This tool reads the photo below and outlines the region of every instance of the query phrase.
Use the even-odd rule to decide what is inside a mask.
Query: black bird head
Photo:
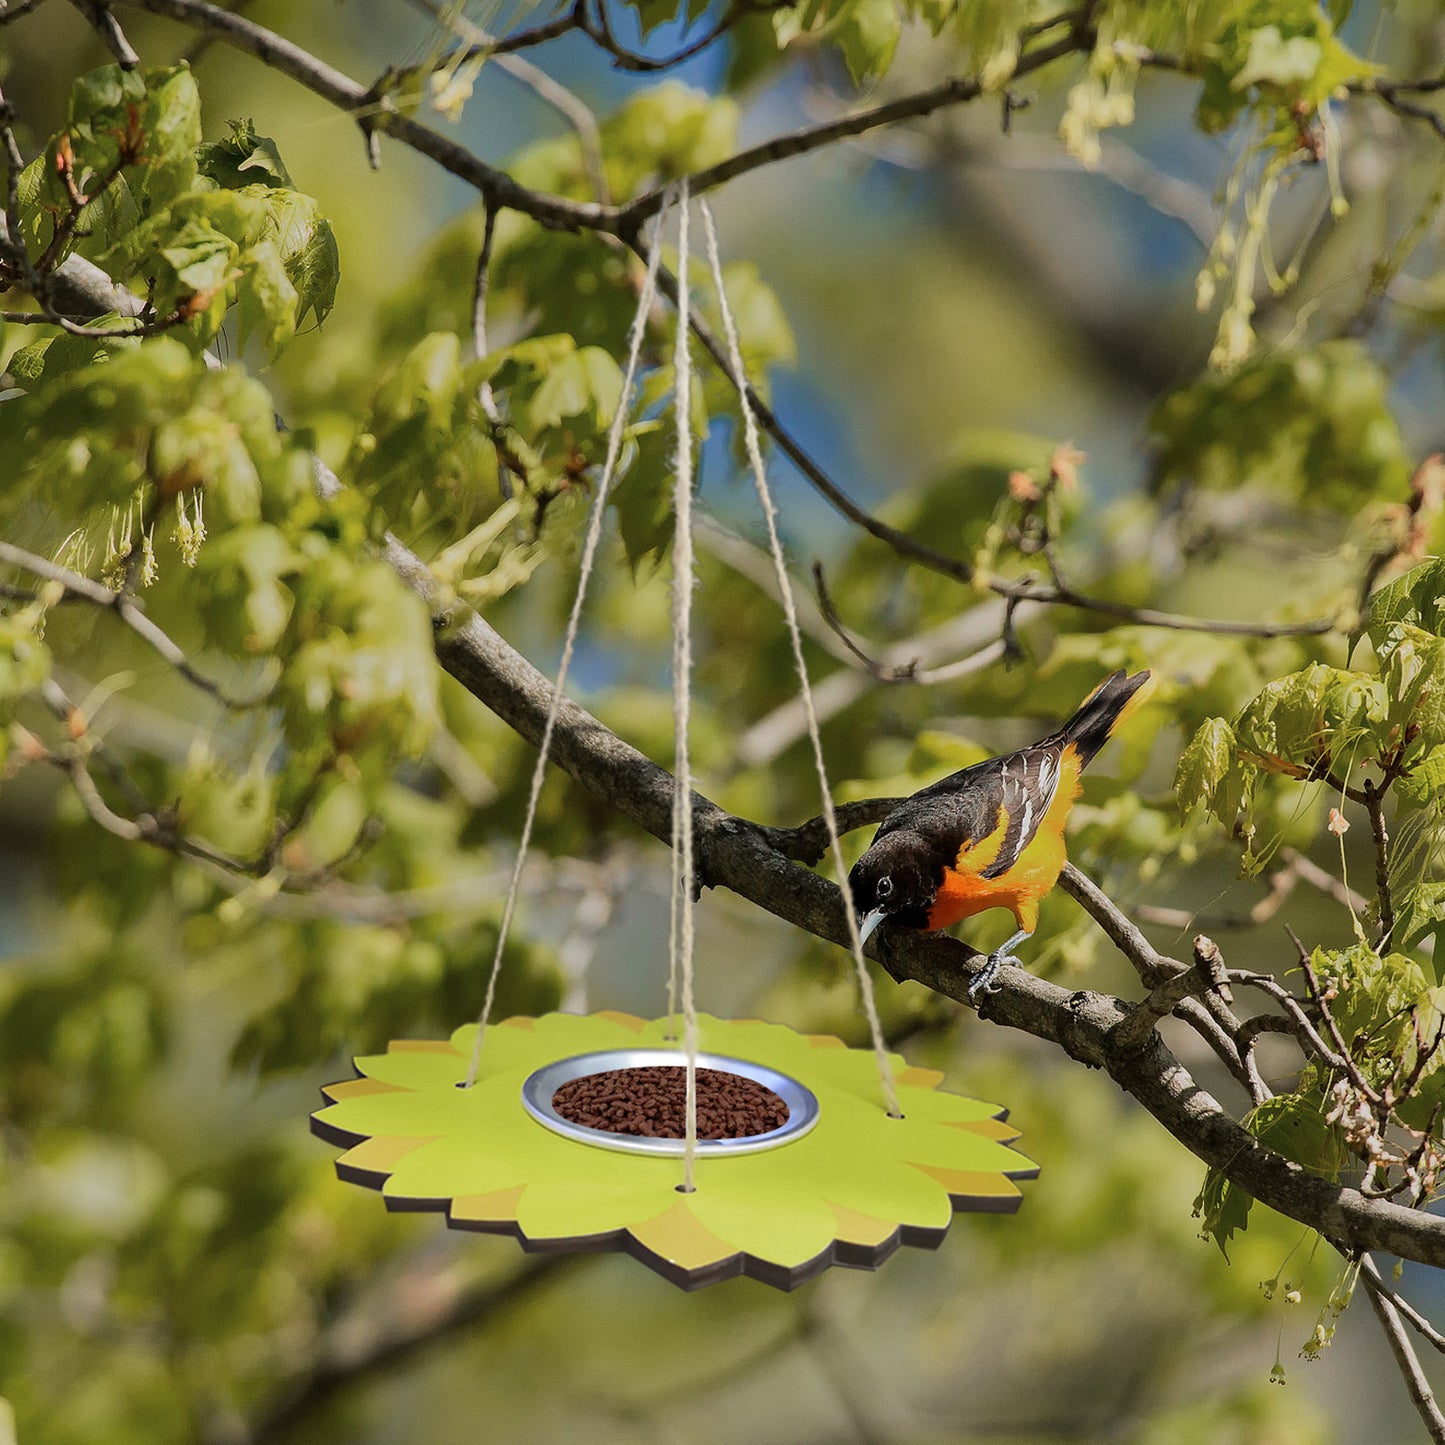
[[[909,928],[926,929],[928,914],[937,896],[942,873],[932,865],[931,852],[923,838],[902,829],[875,841],[852,868],[849,881],[864,940],[885,918]]]

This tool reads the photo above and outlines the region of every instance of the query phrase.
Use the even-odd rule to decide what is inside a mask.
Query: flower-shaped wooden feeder
[[[329,1104],[311,1117],[314,1133],[347,1149],[335,1164],[342,1179],[381,1190],[390,1209],[443,1211],[451,1227],[515,1235],[527,1251],[624,1250],[688,1290],[741,1273],[789,1290],[832,1264],[874,1269],[902,1244],[936,1249],[956,1211],[1013,1212],[1021,1200],[1015,1181],[1037,1176],[1037,1167],[1008,1145],[1018,1137],[999,1107],[936,1089],[943,1075],[891,1058],[903,1119],[889,1117],[880,1101],[876,1057],[828,1036],[805,1036],[777,1024],[700,1017],[705,1066],[756,1065],[755,1077],[784,1081],[793,1125],[817,1102],[808,1124],[748,1140],[699,1142],[693,1193],[679,1193],[679,1141],[654,1141],[669,1152],[634,1152],[638,1146],[565,1133],[535,1111],[554,1078],[577,1076],[577,1056],[599,1054],[678,1058],[665,1021],[608,1013],[508,1019],[489,1030],[475,1086],[463,1089],[476,1025],[459,1028],[449,1042],[396,1041],[385,1054],[356,1059],[359,1078],[323,1088]]]

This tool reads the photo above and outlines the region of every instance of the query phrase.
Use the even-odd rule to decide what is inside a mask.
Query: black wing
[[[940,866],[953,866],[962,848],[991,834],[997,828],[1001,809],[1007,810],[1008,824],[997,855],[980,876],[991,880],[1009,871],[1032,840],[1055,795],[1059,781],[1060,745],[1052,741],[984,761],[955,773],[918,792],[897,807],[880,825],[874,841],[904,828],[921,836],[939,856]]]

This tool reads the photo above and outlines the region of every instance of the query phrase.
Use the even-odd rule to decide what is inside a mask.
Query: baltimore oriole
[[[1108,740],[1120,722],[1148,693],[1149,671],[1130,676],[1119,670],[1103,681],[1060,730],[1024,749],[988,759],[951,775],[911,796],[889,813],[849,876],[864,941],[882,922],[913,929],[939,929],[994,907],[1012,911],[1019,931],[988,957],[968,988],[971,1001],[990,989],[1003,963],[1021,964],[1011,951],[1036,929],[1040,901],[1055,885],[1066,860],[1064,824],[1080,791],[1080,774]]]

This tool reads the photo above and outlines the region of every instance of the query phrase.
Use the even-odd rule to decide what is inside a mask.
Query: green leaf
[[[1384,645],[1390,626],[1396,623],[1405,623],[1438,636],[1445,635],[1445,558],[1438,558],[1419,565],[1374,593],[1369,602],[1367,629],[1377,649]]]
[[[1330,739],[1325,728],[1324,701],[1330,689],[1342,683],[1354,683],[1354,675],[1314,663],[1308,669],[1271,682],[1240,712],[1233,725],[1240,749],[1268,771],[1282,772],[1300,778],[1331,762]]]
[[[201,104],[198,90],[188,66],[184,64],[171,68],[145,71],[146,93],[139,114],[145,145],[145,162],[130,178],[131,189],[137,194],[143,215],[155,212],[191,189],[197,174],[196,150],[201,141]]]
[[[1407,891],[1397,901],[1396,925],[1392,938],[1394,945],[1402,950],[1411,948],[1427,933],[1434,932],[1445,919],[1445,882],[1425,881]]]
[[[1225,719],[1214,717],[1203,723],[1180,758],[1175,776],[1175,793],[1181,809],[1186,812],[1201,803],[1212,804],[1221,784],[1235,766],[1235,738],[1233,730]]]
[[[1409,774],[1396,780],[1393,790],[1401,802],[1412,808],[1424,808],[1445,794],[1445,748],[1439,748],[1413,766]]]
[[[834,22],[828,28],[829,34],[837,43],[855,83],[883,75],[891,65],[902,30],[902,20],[896,0],[851,0],[841,7]]]
[[[252,120],[231,120],[231,133],[225,140],[201,145],[196,153],[200,173],[225,188],[238,189],[257,183],[291,189],[293,184],[274,139],[256,134]]]
[[[1400,752],[1401,761],[1410,762],[1428,755],[1445,742],[1445,639],[1410,625],[1397,622],[1389,625],[1377,645],[1382,666],[1382,687],[1388,691],[1390,719],[1393,725],[1388,742]]]
[[[268,239],[251,248],[247,256],[248,265],[237,286],[237,310],[238,340],[243,346],[249,334],[258,333],[267,349],[274,353],[280,350],[293,335],[298,314],[297,294],[275,245]]]
[[[1311,962],[1318,976],[1337,991],[1330,1007],[1356,1058],[1368,1063],[1373,1056],[1387,1057],[1414,1038],[1410,1012],[1428,1001],[1429,984],[1418,963],[1398,950],[1382,956],[1367,946],[1358,945],[1346,950],[1315,949]]]
[[[0,704],[11,704],[32,692],[49,678],[51,667],[50,653],[41,639],[39,630],[44,616],[30,606],[23,611],[8,615],[0,612]]]
[[[179,807],[181,824],[233,857],[248,858],[259,853],[273,831],[275,816],[275,782],[261,758],[253,759],[251,767],[237,775],[206,754],[198,754],[190,761],[180,787]]]
[[[267,200],[275,228],[275,243],[297,297],[295,323],[298,328],[309,314],[314,314],[317,324],[323,324],[333,307],[340,276],[339,251],[333,229],[315,200],[299,192],[279,190],[270,191]]]
[[[641,35],[645,38],[655,29],[676,19],[680,6],[680,0],[633,0],[632,6],[637,16]]]
[[[613,491],[611,500],[618,517],[619,531],[629,565],[635,573],[649,559],[661,556],[671,544],[674,522],[670,491],[671,433],[663,428],[651,428],[636,435],[638,453]]]
[[[1155,411],[1150,428],[1159,450],[1159,474],[1162,484],[1224,490],[1256,489],[1307,507],[1325,505],[1353,516],[1365,496],[1403,496],[1413,467],[1388,400],[1386,376],[1370,355],[1354,342],[1340,341],[1253,360],[1226,374],[1210,373],[1201,381],[1168,397]]]
[[[1248,1217],[1254,1201],[1247,1191],[1231,1182],[1218,1170],[1212,1168],[1207,1171],[1204,1182],[1193,1206],[1194,1215],[1201,1219],[1204,1232],[1215,1240],[1224,1258],[1228,1260],[1228,1245],[1236,1233],[1242,1234],[1248,1227]]]
[[[609,186],[616,200],[626,199],[651,178],[690,174],[722,161],[736,149],[739,108],[731,97],[712,97],[671,80],[639,92],[601,126]],[[520,180],[527,173],[520,165],[516,172]]]
[[[545,373],[531,398],[528,411],[532,428],[543,429],[559,426],[564,420],[591,412],[601,421],[609,420],[616,407],[621,391],[621,373],[614,359],[598,347],[586,347],[556,361]]]
[[[1312,1173],[1331,1180],[1337,1179],[1349,1156],[1336,1128],[1326,1122],[1317,1097],[1311,1093],[1279,1094],[1256,1107],[1243,1121],[1245,1128],[1263,1144]]]
[[[138,342],[127,339],[89,338],[65,334],[30,343],[15,353],[5,367],[18,384],[34,386],[105,361],[119,352],[136,346]],[[95,325],[104,325],[121,319],[113,314],[97,318]]]
[[[279,529],[271,526],[240,527],[208,542],[201,554],[199,569],[211,584],[206,594],[208,634],[237,653],[267,653],[275,648],[289,624],[295,599],[286,579],[297,569],[301,558]]]
[[[1313,1092],[1275,1095],[1251,1111],[1242,1121],[1244,1128],[1264,1145],[1312,1173],[1333,1181],[1337,1180],[1349,1157],[1336,1128],[1326,1123],[1318,1095]],[[1227,1245],[1234,1235],[1245,1231],[1254,1199],[1246,1190],[1228,1180],[1219,1170],[1209,1169],[1193,1210],[1228,1259]]]
[[[238,248],[230,239],[200,221],[186,226],[170,245],[161,247],[158,254],[168,262],[180,287],[193,294],[208,295],[221,289],[229,280],[239,258]]]
[[[376,421],[383,426],[417,416],[425,417],[434,427],[450,426],[462,379],[460,339],[453,333],[433,333],[412,348],[378,390],[374,404]]]

